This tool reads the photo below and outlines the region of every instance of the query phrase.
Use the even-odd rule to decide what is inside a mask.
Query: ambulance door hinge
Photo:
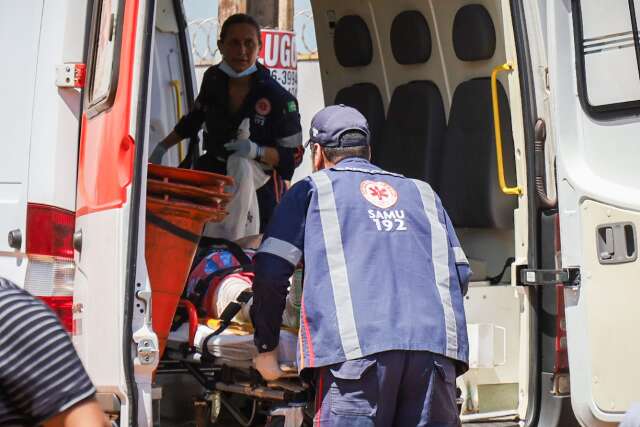
[[[533,269],[524,269],[520,270],[520,285],[529,286],[552,286],[560,284],[567,286],[580,286],[580,272],[579,268],[565,268],[557,270]]]
[[[56,78],[55,82],[57,87],[62,88],[82,88],[85,86],[86,68],[86,64],[82,63],[65,63],[63,64],[56,65]]]
[[[137,349],[137,355],[141,365],[146,365],[155,363],[158,353],[158,349],[156,345],[152,339],[143,339],[138,342]]]

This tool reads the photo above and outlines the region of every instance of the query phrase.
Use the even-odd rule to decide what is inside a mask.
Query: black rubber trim
[[[186,36],[186,32],[188,25],[184,8],[183,0],[173,0],[174,10],[179,30],[178,36],[180,45],[184,82],[184,91],[188,106],[187,111],[190,111],[195,101],[195,94],[198,89],[194,83],[191,71],[195,64],[191,63],[193,57],[189,53],[191,50],[191,43]],[[192,168],[199,154],[199,147],[200,139],[197,135],[190,138],[186,157],[179,167]]]
[[[577,84],[580,103],[584,111],[593,118],[599,120],[611,120],[623,117],[640,115],[640,100],[595,106],[589,104],[586,81],[586,72],[583,41],[583,26],[580,0],[572,0],[572,8],[574,39],[574,46],[576,57]],[[638,36],[636,31],[634,31],[634,43],[639,50],[640,48],[636,41]]]
[[[635,4],[635,0],[628,0],[629,7],[630,11],[630,15],[632,27],[634,44],[634,49],[635,51],[638,70],[638,76],[640,80],[640,38],[638,32],[638,25],[636,15]]]
[[[130,409],[128,415],[128,424],[133,427],[138,426],[138,392],[134,374],[133,341],[133,318],[136,288],[136,277],[138,266],[138,260],[139,224],[141,212],[142,186],[144,166],[147,160],[144,154],[145,142],[147,135],[147,115],[152,45],[154,26],[155,0],[149,0],[146,4],[145,29],[143,37],[143,57],[140,65],[141,69],[139,99],[136,119],[138,124],[136,135],[134,166],[131,193],[130,225],[128,236],[128,257],[127,261],[123,331],[123,365],[127,387],[127,396]]]
[[[197,244],[200,240],[200,236],[192,233],[189,231],[179,227],[172,223],[156,215],[149,211],[147,211],[146,216],[147,222],[148,222],[157,226],[165,231],[170,233],[185,240],[187,240]]]
[[[523,0],[511,0],[511,10],[515,41],[521,91],[524,129],[527,173],[527,188],[535,188],[535,124],[537,120],[537,113],[533,70],[531,59]],[[530,292],[531,312],[529,328],[531,346],[529,368],[529,386],[528,393],[529,399],[525,420],[526,426],[534,426],[538,424],[541,408],[540,404],[541,390],[540,377],[541,371],[540,356],[540,333],[538,320],[540,311],[538,289],[532,288],[527,291]],[[530,268],[539,266],[540,260],[539,252],[540,248],[540,220],[539,203],[534,190],[528,193],[528,244],[527,261]]]

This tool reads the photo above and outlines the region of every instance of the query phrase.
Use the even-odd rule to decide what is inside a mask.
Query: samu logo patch
[[[375,206],[381,209],[386,209],[395,205],[398,200],[398,195],[395,189],[390,185],[384,182],[366,180],[360,183],[360,189],[361,193],[366,200]]]

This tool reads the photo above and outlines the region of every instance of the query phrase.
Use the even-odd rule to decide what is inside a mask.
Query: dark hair
[[[238,13],[230,16],[225,20],[221,28],[219,39],[223,43],[228,30],[232,25],[241,24],[247,24],[251,25],[255,28],[258,40],[258,43],[261,43],[261,32],[260,27],[258,23],[252,16],[242,13]]]
[[[370,145],[360,145],[362,146],[348,147],[333,147],[335,148],[322,147],[322,148],[327,159],[334,164],[346,158],[352,157],[361,158],[368,160],[370,159]]]

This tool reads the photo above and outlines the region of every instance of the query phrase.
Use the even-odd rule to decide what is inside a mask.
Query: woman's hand
[[[162,164],[162,159],[170,147],[175,145],[180,142],[183,138],[173,130],[166,138],[159,142],[151,153],[149,158],[149,162],[157,164]]]
[[[236,139],[225,144],[224,147],[228,150],[232,151],[238,155],[252,160],[257,159],[260,152],[259,146],[254,142],[249,139]]]

